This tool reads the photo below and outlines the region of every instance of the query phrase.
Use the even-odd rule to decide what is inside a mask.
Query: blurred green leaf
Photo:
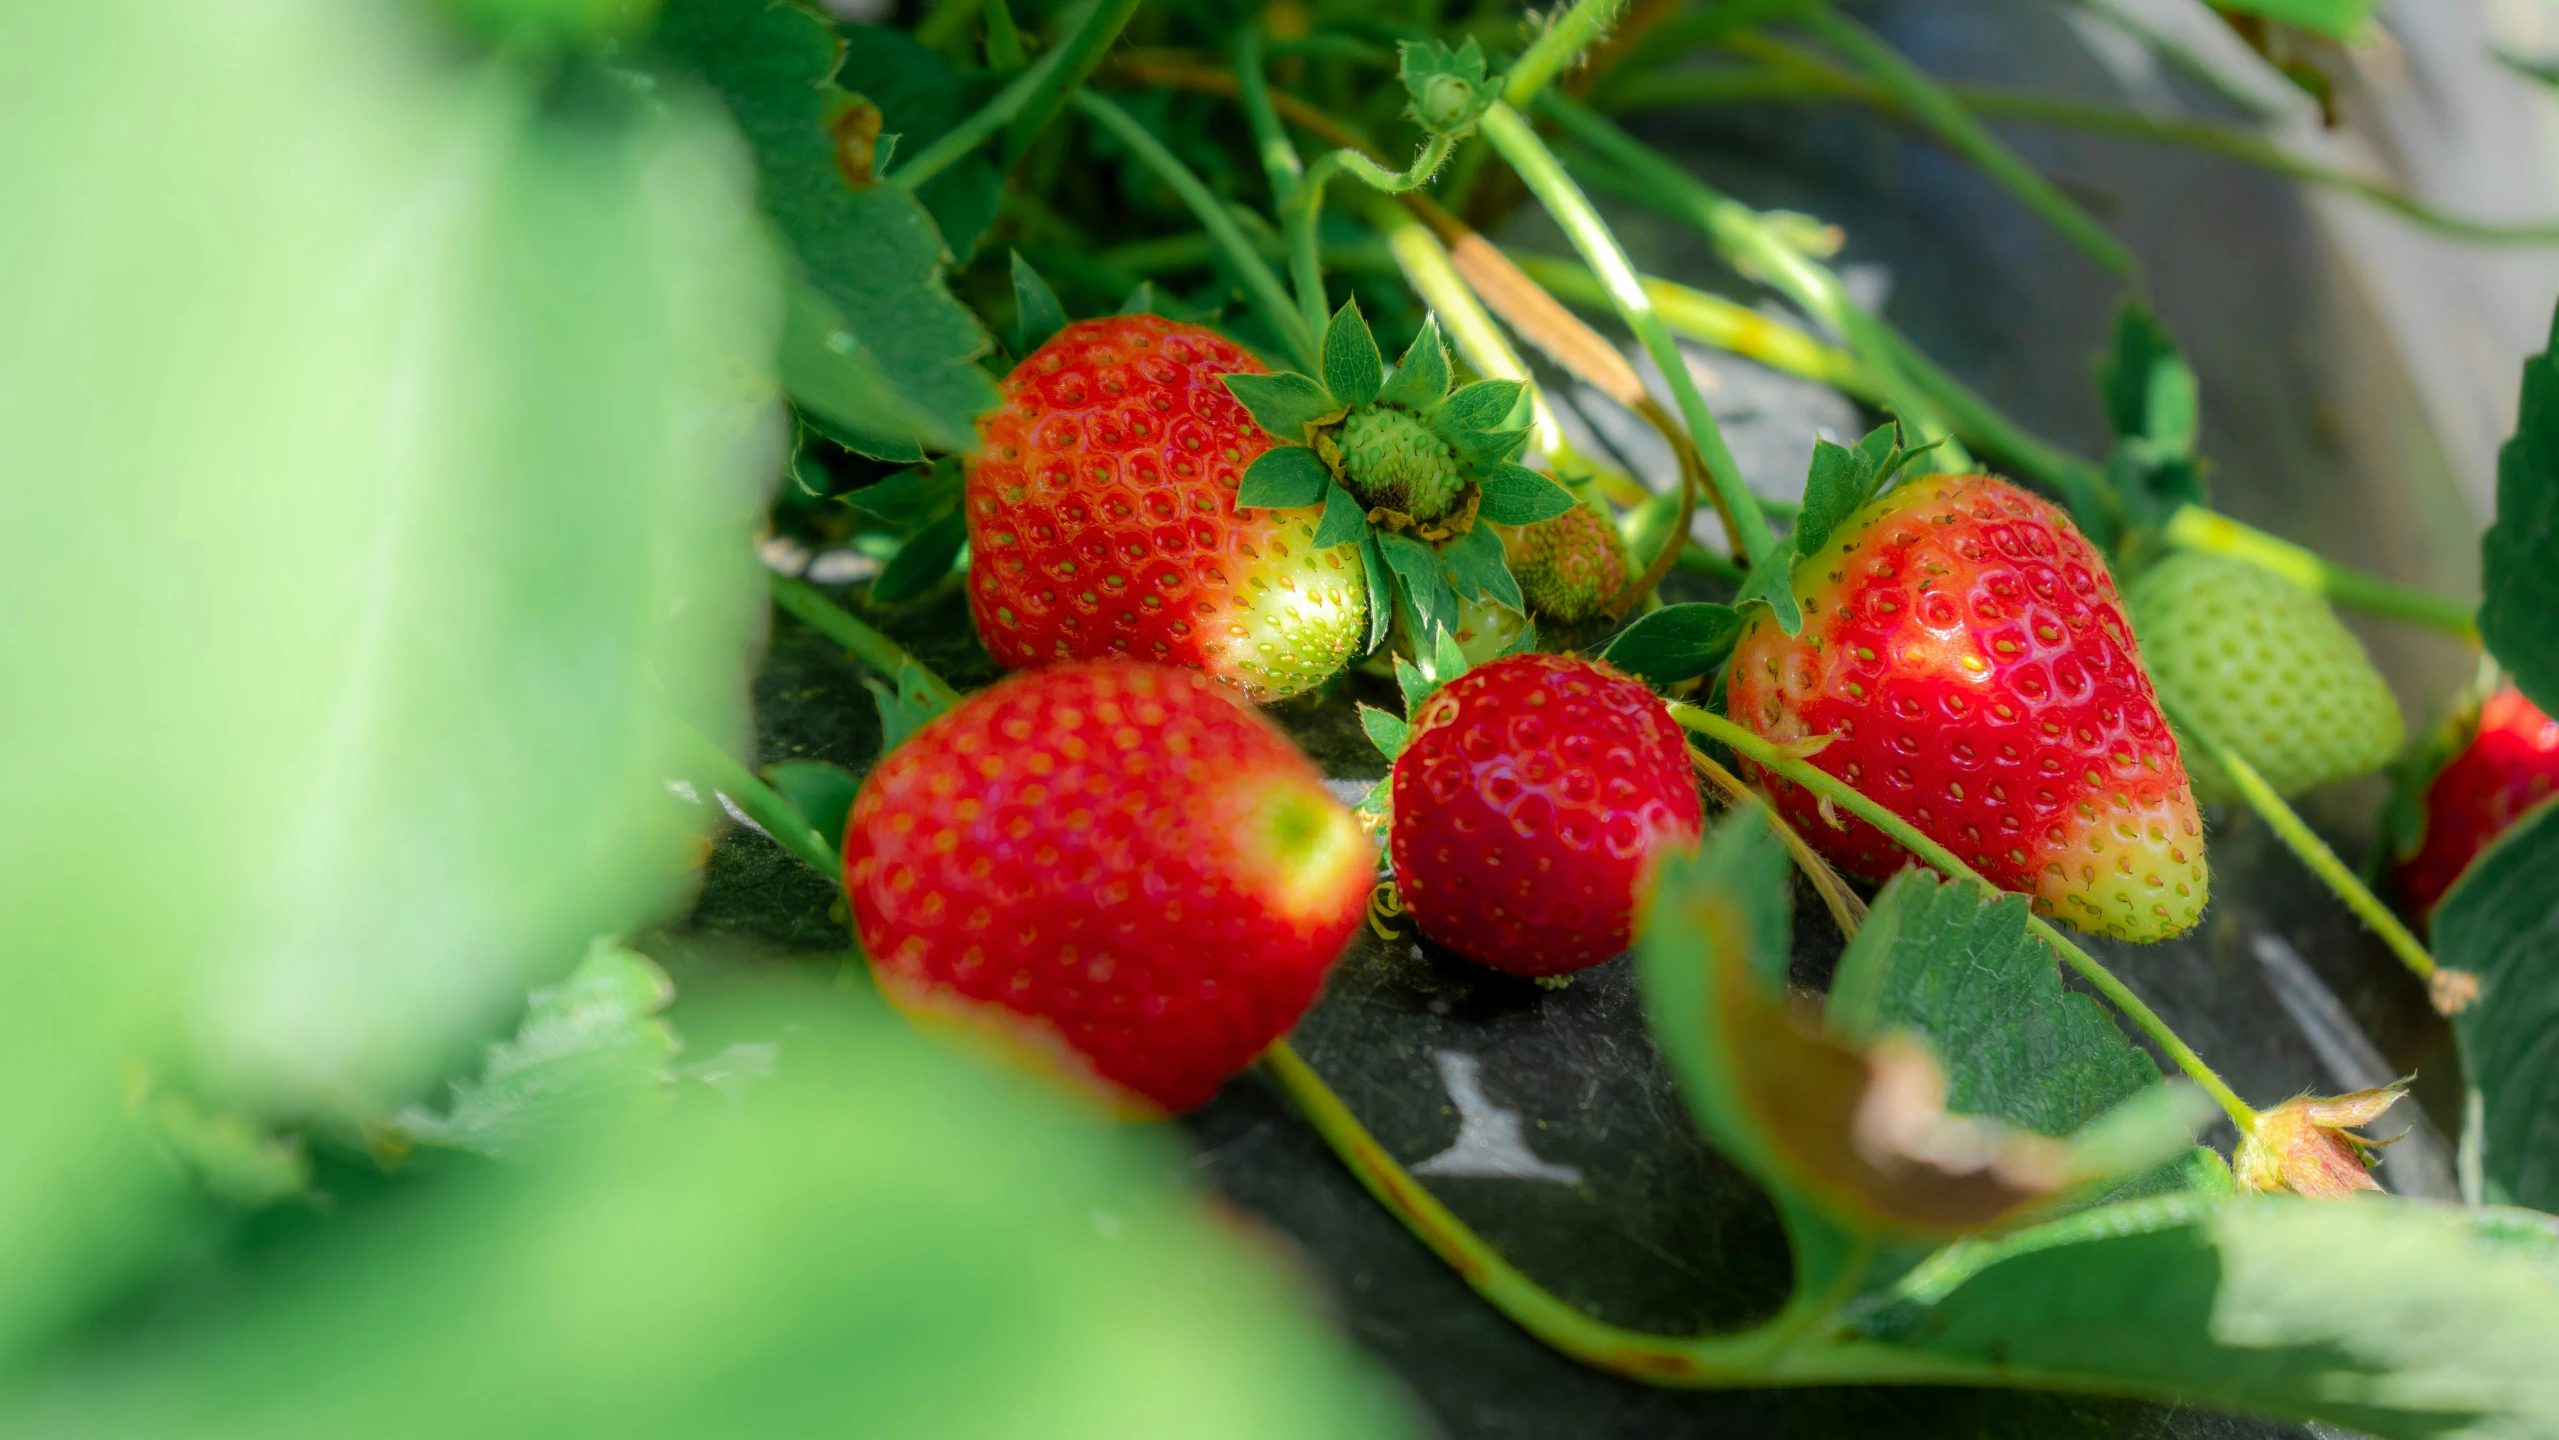
[[[2233,12],[2251,14],[2325,35],[2335,40],[2361,40],[2375,11],[2377,0],[2224,0],[2217,8]]]
[[[2476,1146],[2484,1199],[2559,1211],[2559,1048],[2551,1042],[2559,1033],[2559,894],[2550,881],[2559,871],[2559,808],[2544,806],[2484,850],[2441,901],[2430,923],[2438,962],[2478,977],[2479,996],[2452,1017],[2466,1079],[2480,1099],[2465,1149]]]
[[[725,743],[740,737],[747,651],[765,610],[749,542],[782,442],[770,375],[781,310],[742,152],[719,117],[685,90],[591,87],[571,119],[515,68],[464,69],[396,10],[322,0],[271,0],[257,15],[102,0],[13,14],[0,73],[0,470],[44,482],[0,486],[0,614],[48,617],[0,641],[0,778],[15,819],[0,847],[0,910],[13,996],[0,1032],[0,1122],[12,1159],[0,1186],[0,1354],[9,1354],[168,1237],[169,1176],[119,1109],[121,1056],[133,1054],[216,1109],[249,1116],[373,1114],[419,1089],[593,934],[623,931],[680,903],[703,812],[670,796],[673,712]],[[133,484],[134,450],[98,442],[140,416],[155,436],[150,485]],[[153,795],[147,824],[100,796]]]
[[[2276,1196],[2230,1200],[2174,1195],[2092,1210],[1999,1238],[1961,1243],[1905,1277],[1896,1300],[1863,1319],[1860,1329],[1915,1350],[2053,1384],[2151,1395],[2183,1404],[2304,1416],[2383,1437],[2523,1437],[2554,1433],[2559,1407],[2559,1239],[2550,1217],[2519,1211],[2460,1211],[2383,1198],[2345,1204]]]
[[[445,1114],[411,1106],[390,1119],[380,1133],[378,1148],[403,1149],[415,1145],[466,1150],[501,1159],[523,1153],[531,1142],[560,1135],[567,1121],[614,1100],[662,1087],[680,1043],[668,1023],[653,1017],[673,999],[673,983],[652,960],[614,941],[599,939],[564,981],[531,990],[524,1019],[514,1038],[491,1045],[480,1077],[456,1082]]]
[[[955,508],[913,534],[884,567],[870,588],[869,597],[874,603],[897,603],[922,595],[949,574],[967,540],[966,517]]]
[[[1741,618],[1732,607],[1706,602],[1693,602],[1666,606],[1644,614],[1610,640],[1601,654],[1614,666],[1659,688],[1707,674],[1718,668],[1733,649],[1741,630]]]
[[[763,766],[761,776],[823,836],[829,849],[840,853],[848,812],[861,784],[861,778],[839,765],[817,760],[783,760]],[[865,680],[880,704],[884,730],[892,723],[892,707],[911,706],[919,701],[930,702],[919,690],[912,695]],[[920,721],[905,724],[893,737],[884,735],[881,754],[895,747]],[[901,678],[911,678],[915,667],[908,665]],[[897,714],[902,724],[907,711],[901,709]]]
[[[208,1194],[227,1203],[253,1209],[308,1194],[311,1179],[310,1160],[300,1137],[233,1110],[211,1110],[189,1095],[154,1087],[137,1098],[135,1109],[159,1148]]]
[[[964,472],[957,462],[946,457],[934,464],[901,471],[869,485],[843,493],[843,503],[896,535],[908,536],[956,510],[964,492]]]
[[[842,59],[833,79],[836,88],[865,98],[880,109],[883,136],[896,136],[901,153],[916,155],[973,111],[989,86],[971,86],[945,57],[902,32],[863,24],[843,24],[836,27],[843,40]],[[997,213],[1002,177],[983,150],[959,159],[914,192],[934,219],[942,240],[953,257],[965,264],[974,254]]]
[[[956,453],[971,448],[973,419],[998,403],[994,386],[974,363],[990,346],[974,316],[951,297],[943,284],[943,238],[917,198],[893,186],[848,187],[826,122],[840,46],[823,21],[797,8],[754,0],[668,0],[654,43],[677,68],[699,76],[724,100],[754,149],[761,206],[796,254],[808,281],[833,304],[843,323],[837,353],[859,356],[913,416],[909,428],[870,433],[864,453],[892,454],[914,444]]]
[[[855,1434],[971,1440],[985,1436],[1362,1440],[1400,1433],[1402,1416],[1382,1385],[1311,1321],[1285,1278],[1188,1199],[1161,1137],[1070,1110],[1065,1100],[933,1048],[875,1009],[854,1015],[840,993],[790,986],[764,990],[684,1023],[703,1034],[785,1035],[771,1077],[724,1096],[689,1088],[672,1112],[648,1108],[509,1165],[460,1176],[406,1204],[352,1217],[311,1252],[216,1305],[156,1317],[147,1331],[56,1360],[0,1393],[0,1431],[100,1436],[540,1437]]]
[[[1043,345],[1067,323],[1067,318],[1055,293],[1019,251],[1010,252],[1011,278],[1016,304],[1016,316],[1012,339],[1016,356],[1026,357]]]
[[[2482,541],[2483,597],[2477,621],[2486,646],[2532,703],[2549,713],[2559,713],[2559,627],[2550,622],[2559,612],[2559,360],[2559,312],[2554,313],[2553,347],[2531,357],[2523,365],[2517,429],[2499,452],[2495,519]]]
[[[2171,337],[2147,308],[2129,300],[2117,311],[2110,350],[2098,359],[2097,374],[2100,396],[2116,438],[2108,460],[2109,477],[2133,521],[2153,525],[2162,523],[2183,504],[2203,504],[2207,498],[2196,448],[2199,431],[2199,387],[2194,373]]]

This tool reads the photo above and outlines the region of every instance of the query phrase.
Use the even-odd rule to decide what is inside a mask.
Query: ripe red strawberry
[[[846,888],[860,938],[886,995],[909,1015],[990,1036],[1134,1109],[1182,1110],[1202,1103],[1298,1020],[1364,913],[1376,856],[1354,816],[1325,790],[1319,774],[1276,729],[1198,673],[1120,660],[1062,666],[1006,679],[934,720],[883,759],[858,790],[845,835]]]
[[[1694,844],[1702,831],[1702,812],[1680,730],[1651,690],[1604,663],[1569,656],[1521,654],[1490,662],[1455,678],[1422,703],[1392,772],[1391,856],[1402,901],[1424,933],[1468,958],[1514,974],[1544,977],[1584,969],[1620,954],[1632,943],[1656,853],[1664,843]]]
[[[979,422],[980,448],[968,466],[965,509],[972,554],[970,590],[978,630],[993,657],[1011,669],[1114,655],[1197,668],[1263,702],[1300,693],[1338,672],[1365,645],[1368,586],[1356,546],[1311,544],[1322,509],[1238,509],[1234,493],[1247,466],[1274,444],[1218,379],[1224,374],[1264,372],[1252,355],[1205,328],[1141,314],[1069,324],[1022,362],[1002,384],[1003,406]]]
[[[2559,725],[2509,685],[2496,691],[2482,706],[2476,735],[2433,779],[2426,793],[2424,834],[2421,848],[2398,866],[2396,877],[2402,898],[2420,916],[2427,915],[2477,854],[2531,809],[2559,790]]]
[[[1733,720],[1786,745],[1832,737],[1810,762],[1847,781],[2004,887],[2030,895],[2040,913],[2087,931],[2143,941],[2189,929],[2206,903],[2207,877],[2200,823],[2176,744],[2161,714],[2105,562],[2059,509],[1995,477],[1934,475],[1906,484],[1856,512],[1793,575],[1805,627],[1793,638],[1762,612],[1738,644],[1726,686]],[[1877,880],[1908,863],[1899,847],[1863,821],[1834,826],[1809,792],[1767,776],[1780,810],[1838,867]]]

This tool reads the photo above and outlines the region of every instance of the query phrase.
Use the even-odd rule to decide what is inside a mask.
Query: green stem
[[[1306,174],[1286,215],[1290,237],[1291,270],[1301,312],[1311,332],[1321,334],[1331,312],[1322,277],[1319,246],[1320,219],[1326,185],[1345,172],[1374,190],[1388,194],[1404,193],[1427,183],[1453,151],[1455,140],[1434,132],[1405,172],[1393,172],[1353,148],[1338,148],[1318,158]]]
[[[2440,967],[2428,950],[2310,828],[2243,755],[2173,707],[2165,707],[2181,738],[2204,752],[2227,773],[2241,795],[2304,864],[2422,980],[2432,980]]]
[[[940,706],[946,708],[959,702],[959,693],[890,638],[839,607],[804,582],[777,574],[769,574],[769,587],[777,605],[844,647],[893,686],[903,673],[911,671]]]
[[[966,35],[969,24],[979,14],[980,0],[933,0],[914,32],[918,42],[935,51],[953,52]]]
[[[981,0],[987,25],[986,52],[991,68],[1001,71],[1017,70],[1025,63],[1026,53],[1019,31],[1010,12],[1008,0]]]
[[[1694,705],[1671,703],[1672,716],[1682,727],[1720,742],[1738,754],[1826,798],[1876,827],[1923,861],[1950,878],[1968,878],[1994,891],[1998,889],[1946,848],[1852,786],[1726,718]],[[2030,918],[2029,925],[2072,967],[2166,1052],[2179,1069],[2217,1101],[2244,1135],[2253,1131],[2257,1115],[2153,1010],[2083,948],[2039,916]]]
[[[2145,115],[2136,111],[1995,86],[1942,83],[1937,87],[1973,116],[2074,129],[2197,151],[2353,196],[2445,237],[2480,244],[2549,244],[2559,240],[2559,222],[2484,222],[2447,213],[2394,186],[2298,156],[2260,133],[2224,122]],[[1667,69],[1623,79],[1607,88],[1608,107],[1616,112],[1692,104],[1845,100],[1919,119],[1883,88],[1819,69],[1756,66],[1700,69]]]
[[[2124,245],[1989,131],[1935,81],[1865,27],[1826,8],[1803,14],[1798,22],[1827,45],[1845,55],[1950,148],[1958,152],[2110,271],[2128,277],[2138,269]]]
[[[1515,108],[1523,108],[1533,101],[1557,73],[1572,64],[1616,16],[1626,0],[1576,0],[1572,7],[1554,20],[1512,67],[1504,81],[1502,101]]]
[[[1063,47],[1044,55],[973,113],[906,160],[894,164],[884,183],[912,192],[976,150],[1014,118],[1055,78],[1065,60]]]
[[[1263,68],[1263,34],[1258,23],[1247,23],[1237,30],[1234,65],[1240,101],[1259,156],[1271,183],[1276,208],[1284,211],[1294,201],[1305,174],[1301,158],[1278,117]]]
[[[1187,167],[1120,106],[1089,90],[1078,90],[1071,102],[1090,118],[1107,128],[1182,200],[1217,243],[1246,286],[1247,291],[1304,372],[1319,373],[1320,363],[1313,336],[1320,331],[1310,329],[1284,288],[1226,208]]]
[[[1881,389],[1850,353],[1825,343],[1802,330],[1723,297],[1650,275],[1638,278],[1673,334],[1745,357],[1777,370],[1823,383],[1870,404],[1882,400]],[[1610,303],[1607,289],[1589,268],[1573,260],[1509,250],[1510,258],[1545,289],[1566,302],[1587,308],[1607,308]]]
[[[1629,261],[1602,218],[1526,120],[1507,104],[1496,102],[1481,120],[1482,132],[1562,228],[1590,268],[1599,276],[1622,320],[1633,331],[1664,376],[1724,510],[1733,516],[1740,532],[1732,537],[1735,545],[1754,558],[1766,554],[1777,541],[1704,402],[1680,352]]]
[[[1542,103],[1543,110],[1598,156],[1626,173],[1622,194],[1699,229],[1735,267],[1786,295],[1806,314],[1838,334],[1899,416],[1924,439],[1947,441],[1921,463],[1954,471],[1970,470],[1974,463],[1940,415],[1930,396],[1908,378],[1891,329],[1852,300],[1836,275],[1803,252],[1757,211],[1717,192],[1595,112],[1550,93]],[[2096,498],[2063,491],[2075,512]]]
[[[2481,643],[2472,608],[2459,601],[2341,566],[2312,551],[2199,506],[2181,506],[2163,529],[2161,537],[2174,546],[2237,558],[2284,577],[2312,592],[2371,613],[2432,628],[2476,646]]]
[[[1139,0],[1092,0],[1093,8],[1051,55],[1061,62],[1050,80],[1024,109],[1008,131],[1003,167],[1009,171],[1064,108],[1071,96],[1082,94],[1082,87],[1138,8]]]
[[[835,850],[798,809],[707,737],[687,725],[680,727],[701,775],[718,793],[726,795],[771,836],[805,862],[841,883],[842,863]]]

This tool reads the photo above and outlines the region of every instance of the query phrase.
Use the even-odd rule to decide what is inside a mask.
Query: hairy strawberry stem
[[[1331,312],[1323,281],[1318,238],[1325,186],[1345,173],[1380,192],[1395,195],[1427,184],[1454,149],[1455,141],[1449,135],[1433,133],[1405,171],[1393,172],[1355,148],[1341,147],[1322,155],[1309,167],[1287,210],[1291,271],[1302,316],[1311,333],[1321,333]]]
[[[1675,702],[1669,706],[1674,719],[1685,728],[1722,743],[1764,767],[1819,794],[1884,832],[1916,857],[1951,878],[1962,877],[1997,890],[1966,863],[1895,814],[1847,784],[1728,719],[1703,708]],[[2030,915],[2030,928],[2164,1051],[2181,1072],[2212,1096],[2244,1136],[2254,1131],[2257,1115],[2165,1021],[2096,959],[2043,918]]]
[[[1575,63],[1616,17],[1626,0],[1579,0],[1554,19],[1513,65],[1504,81],[1503,100],[1514,108],[1527,106],[1546,87],[1557,73]]]
[[[2288,579],[2314,593],[2367,612],[2432,628],[2477,647],[2481,642],[2472,609],[2462,602],[2338,565],[2306,547],[2286,541],[2199,506],[2186,505],[2173,514],[2161,534],[2170,545],[2240,559]]]
[[[843,646],[894,686],[902,674],[911,671],[942,709],[958,703],[960,693],[886,635],[832,603],[813,587],[785,575],[767,574],[772,597],[780,607]]]
[[[2227,773],[2245,801],[2272,827],[2285,844],[2416,976],[2427,983],[2439,1006],[2448,995],[2461,993],[2461,987],[2444,985],[2436,978],[2447,973],[2418,939],[2341,860],[2240,753],[2172,707],[2168,712],[2182,739],[2202,750]]]
[[[1598,274],[1622,320],[1632,329],[1665,377],[1721,509],[1733,519],[1735,548],[1754,560],[1773,551],[1779,542],[1744,480],[1675,343],[1610,229],[1527,121],[1506,103],[1496,103],[1482,116],[1481,131],[1563,229],[1585,261]]]

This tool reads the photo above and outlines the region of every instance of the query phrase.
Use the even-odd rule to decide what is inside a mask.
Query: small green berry
[[[1629,567],[1626,547],[1614,524],[1587,507],[1578,505],[1560,515],[1511,531],[1506,541],[1508,562],[1532,613],[1570,624],[1591,618],[1627,584]]]
[[[1347,484],[1355,496],[1368,506],[1388,508],[1424,522],[1441,518],[1452,510],[1465,484],[1452,449],[1411,412],[1387,404],[1356,408],[1341,424],[1336,439]]]

